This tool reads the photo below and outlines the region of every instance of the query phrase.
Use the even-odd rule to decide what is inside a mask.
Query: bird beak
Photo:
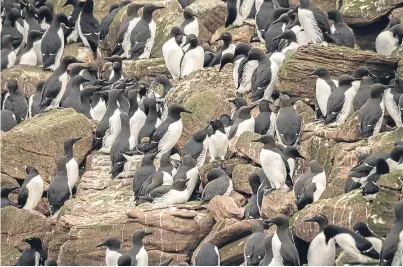
[[[102,243],[98,245],[95,247],[100,247],[105,246],[105,243]]]
[[[307,77],[311,77],[316,75],[316,72],[314,71],[312,72],[308,74],[307,73]]]
[[[162,6],[157,6],[156,5],[155,10],[161,9],[164,9],[166,7]]]
[[[274,224],[274,221],[272,220],[264,220],[264,224],[265,224],[269,225]]]
[[[260,142],[260,137],[259,139],[251,140],[251,142],[256,142],[256,143]]]
[[[154,234],[153,233],[149,231],[145,231],[144,234],[146,236]]]
[[[299,153],[298,157],[305,160],[305,157],[304,157],[300,154]]]
[[[73,144],[77,142],[83,138],[81,137],[77,137],[79,138],[72,139],[74,140]]]
[[[192,114],[192,112],[188,110],[187,111],[186,109],[182,112]]]

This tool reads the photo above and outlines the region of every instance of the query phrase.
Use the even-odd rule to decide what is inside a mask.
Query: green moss
[[[20,252],[18,249],[11,247],[3,246],[2,244],[1,249],[1,262],[2,266],[11,266],[16,265],[18,259],[21,253]]]
[[[396,140],[401,140],[403,136],[403,127],[401,127],[393,131],[380,134],[374,137],[373,141],[374,145],[374,153],[377,152],[390,152],[392,149]]]

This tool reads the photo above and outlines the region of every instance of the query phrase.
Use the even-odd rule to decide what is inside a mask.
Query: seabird
[[[350,47],[350,48],[354,48],[355,44],[355,38],[354,33],[350,27],[344,22],[342,15],[339,10],[335,9],[331,9],[327,11],[328,18],[334,22],[334,24],[331,30],[331,38],[336,45]]]
[[[187,35],[185,44],[183,45],[185,46],[189,44],[189,46],[188,50],[184,54],[180,62],[180,78],[183,78],[195,71],[203,69],[204,61],[204,51],[202,47],[198,45],[198,41],[196,36],[193,34],[189,34],[191,35]]]
[[[144,247],[143,240],[145,237],[152,234],[152,232],[142,230],[138,230],[134,232],[132,239],[132,247],[129,249],[127,254],[131,257],[131,266],[148,266],[148,254]]]
[[[395,218],[394,223],[390,231],[383,242],[380,254],[380,266],[396,266],[401,265],[403,261],[402,254],[400,249],[403,245],[402,231],[403,229],[403,202],[399,200],[394,206],[394,214]]]
[[[308,35],[311,41],[315,43],[321,43],[326,40],[324,34],[330,34],[331,32],[330,27],[328,21],[328,17],[326,13],[315,7],[310,4],[310,0],[300,0],[300,4],[298,10],[298,15],[301,26]]]
[[[266,42],[264,38],[266,29],[271,25],[274,20],[274,13],[275,9],[279,8],[280,6],[276,0],[264,0],[262,4],[256,9],[256,14],[255,18],[256,22],[256,31],[259,39],[262,43]]]
[[[235,46],[236,45],[232,44],[232,37],[231,33],[227,32],[225,32],[220,35],[220,37],[215,41],[222,41],[223,43],[217,51],[210,65],[210,66],[214,66],[220,64],[220,63],[222,56],[228,53],[234,54],[235,52]]]
[[[276,121],[276,133],[277,139],[280,144],[288,146],[295,146],[299,143],[300,135],[302,128],[302,121],[301,117],[296,110],[291,104],[291,99],[286,95],[281,95],[280,98],[280,109],[279,109]]]
[[[163,57],[168,70],[172,76],[173,79],[178,79],[180,76],[180,66],[181,62],[184,52],[180,46],[182,41],[182,37],[186,34],[178,27],[173,27],[171,30],[171,37],[168,41],[163,44],[162,51]]]
[[[55,170],[55,176],[52,180],[50,184],[47,192],[47,196],[49,203],[52,216],[64,205],[65,201],[69,200],[71,196],[68,180],[67,170],[66,166],[67,162],[65,156],[59,158],[57,162],[57,166]]]
[[[364,222],[357,222],[353,227],[353,231],[359,234],[367,239],[372,245],[375,250],[379,253],[381,252],[382,244],[383,240],[375,236]]]
[[[270,134],[274,136],[275,135],[276,115],[275,113],[271,111],[268,101],[263,99],[259,103],[259,114],[255,118],[254,132],[259,134],[261,135]]]
[[[207,242],[201,246],[195,257],[195,266],[220,266],[220,254],[218,248],[214,244]]]
[[[36,237],[30,237],[23,240],[30,245],[30,248],[26,248],[19,257],[16,265],[19,266],[42,266],[44,265],[46,260],[47,260],[48,254],[46,250],[42,247],[42,242],[40,238]]]
[[[207,130],[208,138],[208,143],[210,158],[210,162],[214,161],[218,159],[224,160],[227,153],[229,143],[228,141],[228,137],[225,131],[223,123],[219,120],[212,120],[214,121],[209,121],[209,126]]]
[[[4,70],[10,68],[15,65],[16,59],[16,54],[14,50],[12,45],[15,40],[19,40],[21,38],[19,37],[14,37],[10,35],[4,35],[1,40],[1,70]]]
[[[244,260],[247,266],[258,266],[259,264],[263,259],[265,255],[265,247],[264,240],[266,236],[264,232],[263,231],[263,226],[259,224],[255,224],[253,225],[252,226],[252,233],[247,239],[245,242],[244,249]]]
[[[222,169],[218,168],[212,168],[207,174],[207,175],[209,182],[204,188],[201,198],[202,198],[202,202],[207,202],[211,200],[216,196],[218,195],[223,196],[229,196],[230,194],[233,190],[233,184],[231,179]]]
[[[80,140],[82,139],[80,138],[68,138],[64,143],[64,154],[66,161],[66,168],[67,172],[68,186],[70,191],[70,195],[72,196],[73,188],[76,184],[78,180],[79,174],[79,166],[76,159],[74,158],[73,149],[74,144]]]
[[[17,80],[12,79],[7,81],[7,85],[8,93],[3,103],[3,109],[12,111],[16,118],[17,123],[19,123],[24,120],[27,116],[28,110],[28,104],[25,97],[24,96],[19,88],[19,86]]]
[[[111,238],[108,238],[102,243],[96,246],[97,247],[101,247],[106,246],[107,248],[105,254],[105,261],[107,266],[117,266],[119,258],[123,255],[125,255],[125,251],[121,248],[121,243],[119,239],[117,238],[109,237]]]
[[[375,44],[376,49],[377,53],[386,56],[390,56],[392,53],[394,51],[400,46],[402,42],[401,41],[403,37],[403,26],[402,24],[398,24],[386,29],[377,36]]]

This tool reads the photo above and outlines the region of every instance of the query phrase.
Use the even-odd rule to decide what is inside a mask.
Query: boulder
[[[302,124],[305,125],[306,125],[315,121],[315,111],[309,105],[304,102],[300,100],[294,104],[294,108],[295,108],[302,119]],[[308,101],[305,102],[309,102],[309,99]]]
[[[167,95],[166,99],[168,103],[178,103],[183,105],[188,110],[192,111],[192,114],[183,114],[183,131],[180,139],[178,143],[180,148],[188,140],[193,133],[199,130],[207,125],[208,121],[218,117],[222,114],[230,114],[232,106],[227,100],[228,98],[233,97],[234,91],[232,76],[232,70],[227,69],[219,73],[215,68],[206,68],[206,69],[194,72],[177,83],[175,87],[171,89]]]
[[[400,5],[403,1],[401,0],[387,0],[383,1],[373,0],[368,0],[364,2],[359,0],[345,0],[340,10],[346,23],[357,26],[365,26],[374,22],[378,20],[383,16],[387,14],[395,8],[395,7]]]
[[[256,167],[250,164],[239,164],[234,167],[232,174],[233,189],[236,191],[241,193],[250,194],[251,196],[252,192],[249,184],[248,177],[250,174],[255,173],[259,174],[261,170],[261,168]]]
[[[1,209],[1,253],[2,265],[14,265],[19,256],[19,251],[24,249],[29,246],[23,240],[27,238],[35,236],[41,238],[45,247],[47,247],[52,226],[51,220],[48,219],[43,215],[36,211],[32,211],[8,206]]]
[[[223,26],[217,29],[217,30],[213,35],[211,38],[211,44],[212,44],[216,43],[218,38],[219,38],[222,33],[227,32],[231,33],[233,41],[233,43],[243,42],[247,43],[251,43],[250,42],[254,36],[255,32],[255,28],[249,25],[246,25],[246,24],[239,27],[232,27],[226,28]]]
[[[309,99],[309,104],[313,106],[316,78],[308,78],[307,74],[311,73],[318,65],[319,61],[321,66],[328,68],[331,74],[332,78],[337,79],[340,75],[353,72],[353,70],[360,66],[365,65],[379,77],[385,77],[394,71],[397,67],[398,59],[389,57],[382,56],[370,51],[366,51],[337,46],[320,47],[320,46],[309,45],[300,47],[297,51],[288,56],[282,65],[278,73],[278,81],[276,85],[278,91],[289,95],[293,101]]]
[[[376,235],[384,238],[390,230],[394,220],[393,209],[393,204],[399,200],[399,192],[387,189],[381,187],[380,191],[377,195],[375,200],[371,203],[363,200],[360,188],[347,194],[329,199],[324,199],[307,206],[302,210],[296,213],[291,220],[291,223],[294,234],[305,241],[309,242],[315,237],[319,230],[317,224],[303,222],[319,213],[328,217],[329,223],[345,227],[351,229],[356,222],[366,222],[371,231]]]
[[[261,217],[264,219],[269,219],[274,217],[280,214],[286,215],[290,217],[297,211],[294,194],[295,193],[291,192],[287,193],[281,190],[275,190],[264,196],[262,204]]]
[[[100,70],[101,69],[102,69],[104,63],[103,58],[103,56],[98,52],[97,57],[95,60],[93,53],[90,48],[87,47],[82,44],[84,43],[73,43],[66,45],[64,50],[63,53],[63,57],[68,56],[72,56],[76,58],[85,63],[88,63],[93,62],[97,64]]]
[[[58,157],[63,156],[63,144],[66,139],[76,137],[83,138],[74,145],[74,155],[79,164],[83,161],[85,157],[92,147],[92,131],[90,121],[83,115],[70,109],[53,110],[28,119],[14,127],[12,130],[1,136],[1,148],[2,158],[1,173],[9,176],[15,179],[23,179],[25,175],[25,166],[30,165],[37,168],[42,177],[47,182],[51,182]]]
[[[310,3],[311,5],[316,7],[320,9],[325,12],[333,8],[338,8],[339,10],[341,1],[333,0],[311,0]],[[289,2],[291,6],[295,7],[295,6],[299,5],[299,0],[290,0]]]
[[[217,221],[228,218],[234,218],[240,220],[242,220],[243,216],[243,212],[241,208],[239,207],[237,203],[232,197],[228,196],[216,196],[211,200],[210,200],[207,206],[207,208],[211,213],[216,221]]]
[[[153,235],[147,236],[144,241],[146,249],[149,253],[149,265],[157,265],[161,262],[174,257],[174,264],[188,259],[188,255],[207,234],[213,226],[214,218],[198,203],[188,203],[180,207],[170,207],[162,209],[154,209],[146,205],[140,206],[136,208],[133,199],[130,179],[120,180],[110,180],[110,161],[109,156],[96,153],[89,156],[86,162],[86,171],[83,176],[78,187],[76,198],[66,202],[59,215],[49,248],[50,257],[57,259],[60,265],[104,265],[105,249],[97,249],[96,245],[103,242],[107,237],[114,236],[119,238],[126,250],[131,247],[133,231],[145,229],[152,231]],[[80,246],[81,250],[77,252],[76,246]]]
[[[251,142],[251,141],[259,138],[260,136],[259,134],[250,132],[244,132],[238,139],[236,145],[236,147],[237,151],[250,159],[254,162],[258,164],[260,164],[260,152],[263,147],[263,144],[259,143]]]
[[[7,91],[7,84],[8,80],[13,79],[17,80],[20,89],[23,95],[28,98],[35,93],[37,83],[41,80],[46,80],[50,77],[51,73],[50,71],[44,71],[41,67],[24,65],[18,65],[8,69],[1,71],[1,93]]]

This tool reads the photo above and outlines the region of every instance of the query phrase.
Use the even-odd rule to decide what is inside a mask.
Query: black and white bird
[[[203,67],[207,67],[211,65],[212,61],[214,58],[215,54],[208,43],[203,43],[202,47],[204,51],[204,60]]]
[[[370,76],[364,76],[362,80],[361,81],[360,85],[354,98],[353,105],[353,110],[354,112],[360,110],[360,109],[367,101],[370,97],[370,91],[371,87],[375,84],[373,80]]]
[[[178,79],[180,76],[180,70],[181,62],[184,52],[180,46],[182,42],[182,37],[186,34],[178,27],[173,27],[171,30],[171,37],[168,41],[163,44],[162,51],[163,57],[168,70],[174,79]]]
[[[44,182],[39,173],[35,168],[31,166],[26,166],[26,175],[23,183],[19,191],[18,200],[18,205],[26,209],[31,210],[35,209],[42,197],[44,189]]]
[[[184,20],[180,26],[180,28],[183,32],[185,35],[194,34],[197,38],[199,34],[199,25],[198,20],[196,15],[191,9],[187,8],[183,11]]]
[[[197,252],[196,256],[195,257],[195,266],[220,266],[220,254],[218,248],[214,244],[207,242],[205,242]]]
[[[63,6],[63,7],[71,5],[72,7],[72,11],[70,15],[68,17],[69,26],[70,28],[64,33],[68,34],[67,39],[67,44],[77,42],[79,37],[77,21],[79,16],[82,11],[84,4],[85,6],[85,1],[71,0],[67,0]]]
[[[60,106],[64,107],[65,108],[72,108],[76,110],[80,104],[80,95],[81,91],[83,88],[83,83],[84,83],[90,80],[88,80],[82,76],[81,75],[77,75],[73,77],[69,80],[72,80],[70,86],[66,85],[65,94],[68,93],[69,94],[68,95],[63,101],[62,99]],[[66,91],[68,90],[66,89],[70,89],[69,92]]]
[[[329,124],[334,123],[337,125],[339,125],[347,120],[348,117],[352,114],[353,110],[353,103],[355,95],[355,89],[351,83],[359,79],[353,77],[349,75],[342,75],[339,79],[338,87],[330,94],[327,105],[327,115],[325,120],[325,124]]]
[[[112,171],[111,169],[112,179],[117,178],[123,171],[127,171],[127,167],[126,169],[125,166],[126,161],[123,153],[128,151],[130,149],[129,145],[130,131],[129,117],[127,113],[121,112],[120,114],[121,130],[118,136],[112,145],[111,152],[110,156],[112,165],[111,164]]]
[[[238,98],[230,99],[227,101],[235,105],[235,109],[233,109],[231,114],[231,118],[232,120],[235,114],[241,107],[246,106],[248,105],[246,100],[245,99],[241,97],[236,97]]]
[[[298,15],[300,23],[302,27],[309,37],[310,41],[314,43],[321,43],[326,40],[324,34],[330,34],[331,30],[328,21],[328,17],[326,13],[315,7],[310,4],[310,0],[300,0],[300,4],[298,10]]]
[[[206,158],[207,154],[208,146],[207,126],[196,132],[187,140],[183,146],[182,151],[182,155],[190,155],[196,162],[198,167],[200,168],[204,165]]]
[[[265,42],[265,37],[264,39],[266,29],[271,25],[274,20],[274,10],[280,7],[280,6],[276,0],[264,0],[262,4],[257,8],[256,9],[256,17],[255,15],[256,23],[256,29],[259,40],[263,43]]]
[[[292,179],[294,174],[297,159],[299,158],[301,159],[305,159],[300,153],[297,149],[297,148],[292,146],[288,146],[283,149],[283,153],[288,163],[290,170],[290,175]]]
[[[275,129],[277,115],[270,109],[269,103],[268,101],[263,99],[259,103],[259,114],[255,117],[255,121],[254,132],[259,134],[262,135],[270,134],[274,136],[276,132]]]
[[[354,48],[355,44],[355,38],[354,33],[350,27],[344,22],[342,15],[339,10],[335,9],[331,9],[327,11],[328,19],[333,21],[334,23],[331,28],[331,38],[336,45],[342,46],[346,46],[352,48]]]
[[[22,121],[27,117],[28,111],[28,104],[24,96],[19,88],[19,86],[17,80],[8,80],[7,85],[8,92],[3,102],[3,109],[12,111],[14,114],[16,118],[17,123],[21,122]]]
[[[36,9],[32,3],[27,3],[24,8],[23,10],[24,18],[23,22],[24,26],[23,37],[23,41],[26,45],[27,44],[29,33],[32,31],[41,31],[41,27],[38,22],[36,18]]]
[[[129,249],[127,254],[131,257],[131,266],[148,266],[148,254],[144,247],[144,245],[143,241],[145,237],[152,234],[152,232],[142,230],[138,230],[134,232],[132,239],[132,247]]]
[[[64,154],[66,161],[66,169],[67,173],[68,185],[70,191],[70,195],[72,195],[73,189],[76,184],[78,180],[79,174],[79,166],[77,161],[74,157],[73,148],[74,144],[80,140],[82,139],[80,138],[68,138],[64,143]]]
[[[275,38],[281,34],[286,28],[286,27],[289,22],[289,18],[287,14],[289,10],[288,8],[284,8],[278,7],[280,8],[275,9],[273,15],[273,19],[274,21],[270,24],[269,24],[267,29],[266,27],[265,36],[264,34],[266,50],[270,53],[281,50],[280,49],[280,41],[282,41],[278,39],[276,40],[273,39]]]
[[[379,254],[374,248],[371,242],[370,242],[362,236],[355,232],[343,227],[334,225],[326,225],[323,231],[327,243],[330,239],[334,239],[336,243],[343,249],[343,251],[352,257],[356,260],[361,263],[369,262],[373,259],[379,259]]]
[[[231,0],[227,1],[227,15],[225,23],[225,28],[228,28],[228,26],[232,25],[237,27],[242,25],[244,21],[249,15],[253,7],[254,1],[252,0],[247,0],[243,1],[239,0]]]
[[[58,107],[66,89],[68,80],[68,74],[67,69],[70,64],[75,63],[81,63],[83,62],[71,56],[65,56],[62,61],[59,67],[56,69],[45,83],[42,90],[42,101],[40,104],[40,108],[46,110],[53,109]]]
[[[382,244],[383,240],[374,235],[368,227],[364,222],[357,222],[353,227],[353,231],[354,231],[364,237],[370,242],[371,242],[374,249],[379,253],[381,252]]]
[[[302,128],[302,121],[301,117],[293,106],[292,106],[290,97],[286,95],[281,95],[280,98],[280,109],[279,109],[276,121],[276,134],[278,142],[283,145],[290,146],[295,146],[299,143],[300,135]]]
[[[285,40],[285,46],[281,48],[281,53],[285,54],[283,55],[288,55],[288,54],[297,50],[299,46],[297,39],[297,36],[294,31],[290,30],[285,30],[278,36],[273,39],[273,41],[280,40]]]
[[[224,160],[228,150],[229,143],[227,134],[225,132],[224,126],[221,120],[214,120],[213,121],[209,121],[209,126],[207,130],[208,138],[208,148],[210,156],[210,160],[211,162],[217,160],[217,159]]]
[[[377,37],[375,42],[375,46],[377,53],[382,55],[389,56],[402,44],[403,32],[403,25],[401,24],[397,24],[387,29],[386,29],[380,33]]]
[[[399,200],[394,206],[394,216],[395,218],[394,223],[390,231],[383,242],[380,254],[380,266],[397,266],[402,264],[403,262],[402,254],[400,249],[403,245],[403,239],[402,235],[403,227],[403,202]]]
[[[156,99],[153,97],[147,98],[149,97],[145,97],[143,101],[143,104],[146,110],[147,116],[145,122],[143,126],[139,132],[137,142],[139,144],[143,143],[142,142],[141,140],[145,137],[151,138],[157,128],[161,123],[160,119],[158,117],[156,105]]]
[[[335,240],[334,238],[327,239],[323,231],[328,224],[328,219],[324,214],[319,214],[303,222],[316,222],[319,226],[319,232],[311,242],[308,249],[308,253],[307,258],[309,266],[335,266],[336,253]],[[319,250],[322,253],[318,253]]]
[[[274,235],[275,234],[269,234],[264,238],[263,242],[265,250],[264,258],[263,258],[259,264],[259,266],[268,266],[272,265],[273,257],[273,253],[272,242]]]
[[[131,46],[128,58],[133,59],[146,59],[150,57],[151,51],[154,45],[156,30],[156,25],[152,17],[154,11],[164,8],[163,6],[158,6],[151,4],[144,5],[142,17],[137,23],[133,29],[130,36],[130,42]]]
[[[44,266],[47,259],[48,255],[47,251],[42,247],[42,242],[40,238],[36,237],[31,237],[24,239],[24,242],[28,243],[30,247],[24,250],[18,259],[16,266]]]
[[[131,3],[132,2],[125,0],[127,1],[123,1],[118,4],[115,4],[111,5],[108,14],[101,20],[100,27],[100,34],[99,38],[100,40],[104,40],[108,34],[110,29],[110,26],[115,17],[122,7],[123,7]]]
[[[275,139],[272,135],[268,134],[250,142],[257,142],[265,144],[260,152],[260,160],[262,168],[271,185],[271,190],[285,189],[287,191],[292,187],[292,183],[289,166],[287,161],[283,153],[276,145]]]
[[[252,195],[250,199],[248,204],[245,209],[245,219],[256,219],[260,218],[261,202],[258,197],[258,191],[261,184],[260,180],[260,176],[256,173],[251,173],[248,177],[248,181],[251,188]]]
[[[229,196],[230,194],[233,190],[233,184],[231,179],[222,169],[218,168],[213,168],[208,172],[207,177],[209,181],[209,182],[204,188],[202,195],[202,202],[207,202],[214,198],[214,197],[218,195],[223,196]]]
[[[232,121],[230,116],[227,114],[222,114],[219,119],[223,124],[225,132],[227,135],[228,137],[231,128],[233,124],[233,121]]]
[[[363,185],[362,194],[363,198],[368,201],[373,201],[376,197],[376,195],[379,191],[379,187],[376,183],[380,178],[381,175],[389,173],[390,169],[388,164],[384,159],[380,158],[378,159],[377,159],[375,171],[373,171],[366,177],[362,177],[359,181],[359,183]]]
[[[9,35],[16,38],[12,41],[12,46],[16,54],[17,53],[18,53],[20,47],[24,45],[23,38],[23,25],[18,22],[21,20],[21,16],[20,12],[17,8],[13,7],[9,12],[3,22],[1,29],[1,38],[2,38],[7,35]]]
[[[108,103],[106,111],[101,121],[98,125],[95,134],[93,142],[93,149],[99,149],[100,153],[109,154],[113,144],[117,137],[120,131],[120,112],[117,101],[118,95],[123,92],[112,88],[112,90],[96,92],[103,95],[108,96]]]
[[[255,118],[251,115],[251,111],[258,105],[254,105],[241,107],[234,115],[233,120],[234,121],[232,126],[228,135],[230,139],[234,137],[239,137],[242,133],[247,132],[254,132],[255,124]]]
[[[13,187],[1,186],[1,198],[0,205],[1,203],[1,208],[8,206],[10,206],[18,208],[19,206],[19,205],[15,203],[11,200],[9,198],[9,194],[10,194],[15,190],[19,188],[20,187]]]
[[[76,111],[84,115],[89,119],[94,119],[92,118],[91,109],[91,102],[94,93],[102,89],[102,86],[93,86],[89,85],[84,88],[80,93],[79,100],[79,104],[77,107]]]
[[[102,243],[96,246],[97,247],[102,247],[106,246],[107,248],[105,254],[105,258],[106,266],[116,266],[118,265],[118,261],[121,256],[126,254],[124,250],[121,247],[121,243],[119,239],[117,238],[111,237],[109,238],[108,238]]]
[[[203,69],[204,61],[204,51],[202,47],[198,45],[198,41],[197,37],[193,34],[191,34],[186,36],[186,41],[184,45],[185,46],[189,44],[189,48],[188,49],[184,54],[180,62],[180,78],[183,78],[195,71]]]
[[[259,224],[255,224],[253,225],[252,226],[252,233],[247,239],[245,242],[244,251],[244,260],[247,266],[258,266],[259,264],[263,259],[265,255],[265,251],[264,240],[266,236],[264,232],[263,231],[263,226]]]
[[[4,35],[1,40],[1,67],[0,69],[3,70],[10,68],[15,65],[16,59],[17,57],[12,45],[15,40],[20,40],[20,37],[14,37],[10,35]]]
[[[272,79],[271,65],[271,61],[261,49],[257,48],[252,48],[249,52],[246,60],[247,62],[256,60],[258,63],[257,67],[253,71],[251,82],[252,90],[252,101],[256,101],[262,98]]]
[[[211,66],[219,65],[221,61],[222,56],[228,53],[234,54],[235,52],[235,44],[232,44],[232,37],[231,33],[227,32],[225,32],[220,35],[220,37],[215,41],[222,41],[222,44],[215,55],[210,65]]]
[[[324,119],[327,114],[327,105],[330,95],[336,88],[335,82],[331,79],[330,74],[328,69],[323,67],[318,67],[311,73],[307,75],[308,77],[313,76],[317,76],[315,91],[315,116],[316,120]]]
[[[68,24],[68,19],[64,13],[58,13],[53,19],[52,23],[46,31],[43,36],[41,43],[41,48],[43,67],[45,69],[49,69],[53,71],[57,70],[61,64],[62,57],[64,49],[65,43],[63,31],[61,24],[62,23],[66,25]]]
[[[385,111],[385,104],[383,100],[383,94],[385,90],[390,87],[380,84],[375,84],[371,86],[370,93],[370,97],[363,106],[359,109],[358,121],[359,133],[361,137],[368,137],[379,134],[382,124]]]
[[[274,265],[279,266],[300,266],[300,261],[297,249],[296,248],[289,227],[289,218],[282,214],[268,220],[264,221],[265,224],[274,224],[277,226],[276,231],[273,236],[272,242],[273,260]]]
[[[135,199],[138,197],[139,193],[144,182],[148,177],[156,172],[156,168],[153,162],[158,152],[153,153],[144,155],[141,161],[140,167],[138,168],[134,174],[133,183],[132,187]]]
[[[38,15],[37,13],[38,18],[38,22],[43,30],[48,30],[50,27],[52,23],[54,16],[54,15],[51,9],[47,6],[41,6],[38,10]]]
[[[233,60],[235,65],[234,64],[233,75],[234,83],[236,90],[237,94],[242,95],[252,90],[251,83],[252,76],[253,70],[257,67],[258,63],[255,59],[247,62],[246,59],[251,48],[250,44],[244,43],[238,43],[235,49],[234,58]]]
[[[15,114],[12,111],[8,110],[1,110],[0,113],[1,118],[0,116],[1,131],[7,132],[8,131],[12,129],[17,123]]]
[[[28,38],[26,46],[22,49],[21,49],[20,53],[17,57],[16,62],[16,64],[25,65],[29,65],[36,66],[41,64],[42,60],[41,52],[40,47],[41,40],[44,33],[40,31],[38,31],[32,30],[34,31],[30,31],[27,38]]]
[[[57,162],[57,166],[55,172],[55,176],[52,180],[50,184],[47,192],[47,196],[49,203],[52,216],[63,206],[65,201],[69,200],[71,196],[68,180],[67,170],[66,166],[67,162],[65,156],[59,158]]]
[[[129,58],[130,49],[131,49],[130,37],[133,30],[136,25],[141,19],[138,14],[139,9],[140,9],[145,5],[137,3],[129,4],[126,12],[127,16],[122,22],[119,26],[117,41],[116,45],[112,53],[114,55],[118,55],[124,58]]]
[[[361,81],[363,78],[368,76],[373,78],[377,78],[377,76],[372,73],[366,66],[359,66],[359,67],[355,69],[351,75],[352,77],[356,79],[356,80],[352,82],[353,87],[355,91],[354,92],[354,96],[360,86],[361,82]]]
[[[141,129],[144,126],[147,116],[144,112],[144,111],[139,108],[137,96],[138,96],[137,89],[132,89],[134,90],[129,91],[128,96],[129,103],[130,105],[128,114],[130,119],[129,121],[130,127],[130,135],[129,143],[130,149],[133,149],[138,143],[138,136]]]
[[[93,11],[94,13],[94,4],[93,0],[86,0],[81,13],[79,15],[76,24],[77,28],[80,38],[85,46],[91,49],[95,60],[97,58],[97,54],[98,44],[100,36],[100,25],[98,21],[94,16]]]
[[[294,188],[294,193],[296,200],[298,209],[301,210],[307,205],[318,201],[320,197],[325,189],[327,184],[326,177],[324,170],[316,160],[309,161],[309,171],[301,175],[295,183]]]
[[[395,76],[395,80],[394,83],[391,87],[390,89],[386,89],[384,92],[383,97],[383,101],[385,105],[387,111],[394,121],[397,127],[403,127],[403,113],[399,108],[399,103],[400,99],[403,94],[403,78],[402,80],[396,72]]]

